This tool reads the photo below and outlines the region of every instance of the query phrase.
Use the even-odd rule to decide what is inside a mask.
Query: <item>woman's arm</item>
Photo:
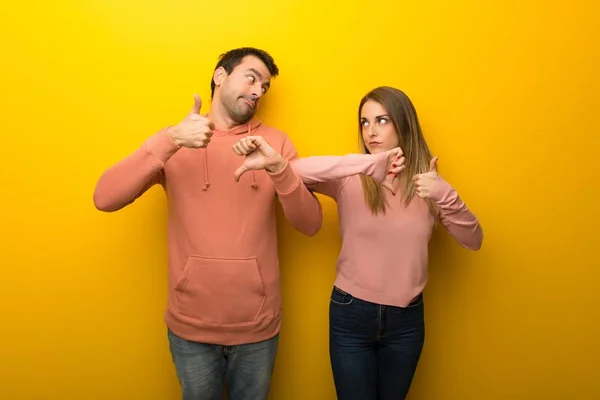
[[[375,154],[350,154],[342,156],[316,156],[301,158],[292,161],[291,165],[294,170],[311,190],[324,194],[335,199],[347,177],[360,174],[371,176],[376,182],[383,182],[389,173],[397,173],[404,169],[402,153],[399,148],[386,152]]]
[[[483,241],[483,234],[481,226],[477,217],[468,208],[455,189],[447,182],[438,176],[437,182],[428,198],[437,206],[439,218],[441,223],[460,245],[467,249],[475,251],[480,249]]]

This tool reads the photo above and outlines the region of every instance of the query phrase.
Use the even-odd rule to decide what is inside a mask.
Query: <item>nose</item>
[[[263,92],[261,83],[259,82],[257,82],[253,85],[252,90],[252,96],[254,99],[256,101],[262,97],[263,96]]]
[[[373,137],[377,136],[377,132],[373,126],[371,125],[369,125],[368,131],[368,135],[369,137]]]

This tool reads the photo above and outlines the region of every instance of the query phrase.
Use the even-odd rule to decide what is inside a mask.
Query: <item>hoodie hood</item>
[[[256,130],[262,123],[262,121],[256,117],[253,117],[248,123],[236,126],[228,130],[222,130],[216,129],[212,132],[217,136],[222,136],[239,135],[242,137],[250,136],[254,130]],[[208,167],[208,152],[210,145],[203,149],[205,153],[204,160],[204,183],[203,190],[207,191],[210,186],[209,172]],[[255,171],[251,170],[251,187],[255,190],[258,186],[255,177]]]

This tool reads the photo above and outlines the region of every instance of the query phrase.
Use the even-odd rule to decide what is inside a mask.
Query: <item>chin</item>
[[[232,118],[236,123],[240,124],[244,124],[248,122],[254,117],[254,113],[252,111],[251,113],[241,111],[243,112],[238,112],[232,115]]]

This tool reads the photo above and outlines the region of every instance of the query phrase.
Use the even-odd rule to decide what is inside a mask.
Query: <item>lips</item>
[[[372,146],[382,144],[379,142],[372,141],[368,142],[368,144]]]
[[[253,108],[255,107],[255,103],[252,101],[246,98],[242,97],[242,100],[247,103],[247,104]]]

